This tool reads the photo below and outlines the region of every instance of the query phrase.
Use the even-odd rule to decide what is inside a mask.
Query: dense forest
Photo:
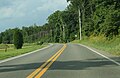
[[[56,11],[47,18],[47,20],[48,22],[42,26],[38,26],[35,24],[31,26],[27,27],[22,27],[21,31],[23,35],[24,41],[24,43],[42,42],[53,42],[57,43],[68,42],[72,41],[76,39],[79,39],[79,10],[81,16],[80,16],[82,28],[82,37],[90,37],[91,35],[95,36],[104,35],[105,38],[109,40],[115,37],[119,37],[120,35],[120,0],[66,0],[71,3],[68,5],[64,11]],[[13,29],[9,29],[5,31],[0,33],[0,43],[6,43],[10,44],[13,43],[13,36],[14,32],[17,28]]]

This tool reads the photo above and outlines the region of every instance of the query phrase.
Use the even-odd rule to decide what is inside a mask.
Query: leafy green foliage
[[[71,2],[70,6],[71,5],[72,5],[71,7],[75,8],[80,7],[82,16],[81,15],[82,23],[82,34],[86,36],[89,36],[93,34],[93,35],[97,36],[101,34],[102,34],[106,35],[104,36],[110,39],[114,37],[115,36],[119,35],[120,29],[119,30],[120,26],[120,7],[117,6],[120,6],[120,1],[118,0],[67,0]],[[74,9],[76,10],[78,9]],[[77,11],[73,11],[75,12]]]
[[[18,29],[16,29],[14,33],[14,44],[16,49],[21,49],[23,45],[23,36],[20,30]]]
[[[0,45],[2,42],[2,36],[0,34]]]

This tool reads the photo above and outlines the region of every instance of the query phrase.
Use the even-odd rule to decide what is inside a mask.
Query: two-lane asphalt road
[[[37,78],[39,77],[44,78],[120,78],[120,65],[116,64],[115,62],[105,58],[105,57],[98,54],[84,47],[77,44],[70,44],[70,43],[65,45],[61,44],[55,44],[52,46],[48,48],[41,51],[36,52],[19,58],[9,61],[5,62],[0,64],[0,78]],[[114,57],[110,59],[119,59],[120,59],[119,57]],[[120,62],[120,61],[118,60],[117,64],[118,63]]]

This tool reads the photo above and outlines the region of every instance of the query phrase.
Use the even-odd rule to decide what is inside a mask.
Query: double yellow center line
[[[65,49],[66,47],[66,43],[62,48],[49,59],[42,65],[29,75],[27,78],[40,78],[48,69],[57,59],[62,53]]]

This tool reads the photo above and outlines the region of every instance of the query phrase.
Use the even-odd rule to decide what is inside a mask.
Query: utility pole
[[[53,34],[52,27],[50,31],[51,42],[53,42]]]
[[[65,25],[63,23],[63,39],[65,42]]]
[[[79,32],[80,40],[82,40],[81,31],[82,27],[81,29],[81,12],[80,7],[78,7],[79,17]]]

